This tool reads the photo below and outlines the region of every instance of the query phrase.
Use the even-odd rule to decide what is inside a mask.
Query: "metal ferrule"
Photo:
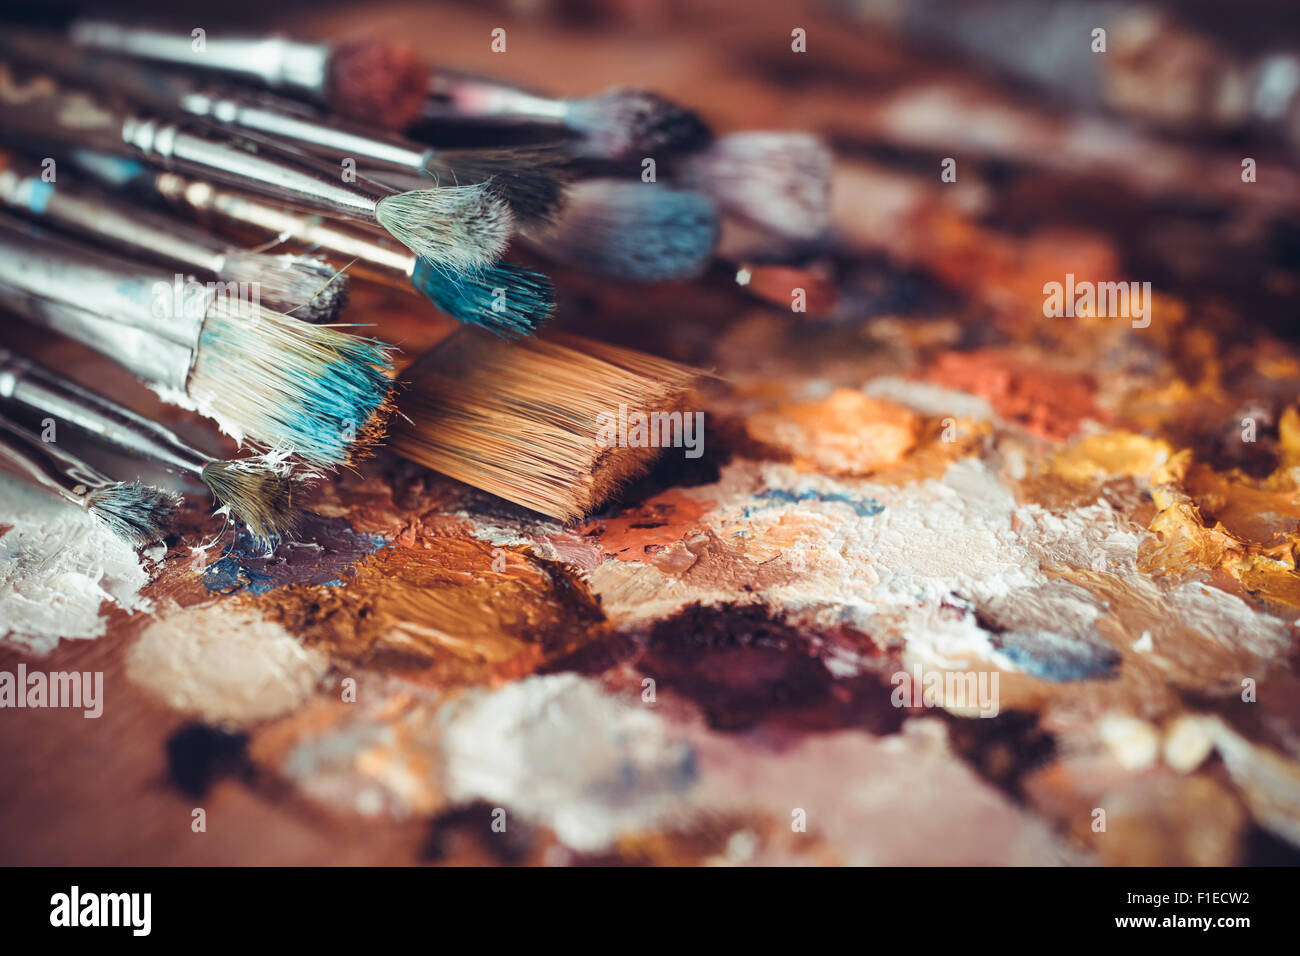
[[[280,37],[254,38],[209,38],[147,29],[129,28],[102,21],[78,20],[70,30],[70,40],[79,45],[182,66],[193,69],[230,74],[253,79],[273,88],[289,90],[323,101],[327,94],[331,51],[328,46],[295,41]]]
[[[122,140],[146,158],[179,172],[211,179],[329,214],[350,216],[365,221],[374,221],[378,196],[364,189],[360,183],[343,183],[340,171],[321,161],[291,153],[279,153],[259,143],[256,151],[226,144],[182,129],[177,125],[150,118],[131,117],[122,124]]]
[[[149,333],[58,302],[43,299],[0,282],[0,304],[33,323],[77,341],[120,365],[145,382],[185,394],[195,351]]]
[[[228,224],[252,227],[267,235],[313,251],[321,251],[340,263],[355,263],[358,270],[370,277],[400,287],[408,286],[417,258],[405,248],[359,232],[340,228],[311,215],[290,210],[243,195],[220,189],[206,182],[189,180],[176,174],[162,173],[153,178],[155,189],[170,202],[184,205],[199,213],[214,217]]]
[[[569,108],[566,101],[536,94],[488,79],[451,72],[436,73],[431,79],[430,91],[434,98],[447,100],[453,109],[443,110],[435,100],[426,105],[425,115],[430,118],[464,115],[483,117],[514,117],[539,121],[564,122]]]
[[[22,212],[99,241],[137,251],[156,261],[165,261],[186,269],[219,274],[225,260],[226,246],[205,232],[173,218],[135,207],[93,191],[47,182],[35,175],[18,173],[11,168],[0,171],[0,202]]]
[[[85,245],[54,236],[18,220],[0,216],[0,282],[25,294],[109,319],[120,325],[135,328],[196,352],[203,323],[215,297],[215,289],[196,283],[181,274],[169,274],[157,267],[144,266],[132,260],[119,258]]]
[[[0,416],[0,461],[13,471],[26,476],[41,486],[84,509],[88,508],[90,492],[110,486],[116,483],[80,459],[51,443],[42,442],[35,434]]]
[[[197,91],[180,97],[180,108],[187,113],[208,118],[221,124],[261,133],[292,143],[313,153],[337,162],[350,158],[359,166],[382,166],[418,172],[422,170],[429,153],[429,149],[399,137],[366,129],[332,118],[327,122],[318,117],[304,115],[288,106],[244,101],[236,97]]]
[[[98,440],[128,454],[153,460],[173,470],[197,474],[212,458],[191,447],[169,430],[136,413],[130,409],[34,363],[0,349],[0,398],[48,416],[89,434]]]

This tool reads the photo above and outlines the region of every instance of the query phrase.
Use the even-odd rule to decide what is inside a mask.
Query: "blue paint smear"
[[[306,584],[318,586],[345,586],[347,569],[357,561],[388,544],[382,535],[354,532],[343,518],[328,519],[309,514],[292,540],[280,541],[271,553],[259,546],[245,530],[238,534],[224,555],[203,571],[203,583],[209,591],[228,594],[246,590],[259,595],[288,584]]]
[[[784,489],[767,489],[754,496],[759,499],[782,504],[788,504],[810,501],[844,503],[850,505],[859,517],[870,517],[880,514],[885,510],[883,505],[873,499],[856,497],[840,492],[823,492],[812,490],[796,492]],[[753,509],[746,506],[744,513],[745,517],[749,517]]]
[[[991,636],[991,644],[1025,673],[1050,682],[1061,683],[1081,680],[1114,678],[1120,661],[1120,652],[1099,637],[1091,638],[1059,634],[1045,631],[1009,631]]]

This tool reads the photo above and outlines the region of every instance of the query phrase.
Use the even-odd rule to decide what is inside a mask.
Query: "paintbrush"
[[[20,86],[13,81],[6,65],[0,65],[0,100],[6,107],[0,127],[27,140],[139,157],[169,169],[208,178],[329,215],[377,224],[417,254],[457,270],[490,267],[505,249],[513,227],[513,215],[491,182],[460,186],[445,186],[401,192],[361,177],[346,178],[338,167],[308,154],[248,134],[242,137],[249,149],[192,119],[193,128],[113,107],[80,91],[60,90],[49,77],[39,76]]]
[[[602,437],[601,426],[628,409],[681,414],[685,398],[702,376],[697,370],[646,354],[574,336],[552,336],[506,344],[465,329],[446,340],[407,370],[412,384],[391,437],[392,448],[406,458],[532,510],[569,522],[590,513],[645,471],[660,452],[658,448],[621,446]]]
[[[578,136],[567,145],[574,156],[594,159],[633,160],[702,148],[712,136],[709,128],[697,114],[653,92],[619,87],[590,97],[552,98],[493,80],[452,71],[434,71],[430,84],[430,98],[422,114],[426,121],[442,120],[540,124],[561,127]]]
[[[477,326],[507,339],[534,333],[549,317],[554,306],[552,284],[544,274],[505,263],[467,272],[450,271],[378,237],[326,223],[297,211],[171,173],[156,173],[139,166],[130,171],[117,161],[106,165],[98,158],[78,154],[78,162],[88,162],[116,181],[152,191],[207,218],[215,218],[225,225],[251,228],[269,237],[324,253],[371,280],[421,294],[458,323]]]
[[[89,513],[116,534],[136,545],[143,545],[162,538],[181,503],[181,497],[138,482],[118,482],[98,471],[82,460],[53,444],[41,441],[39,437],[4,416],[0,416],[0,464]]]
[[[395,129],[406,127],[421,114],[428,84],[428,71],[410,45],[376,38],[357,40],[335,46],[293,40],[283,37],[203,37],[201,42],[188,33],[125,26],[105,21],[85,19],[74,22],[68,34],[73,43],[82,46],[249,80],[278,91],[325,106],[341,115]]]
[[[82,235],[102,245],[111,246],[183,269],[256,289],[260,300],[269,308],[314,323],[334,322],[347,299],[347,277],[319,258],[291,255],[272,255],[232,248],[208,233],[183,222],[119,201],[97,191],[45,180],[34,165],[23,164],[14,154],[0,149],[0,203],[23,214]]]
[[[719,236],[719,217],[713,202],[702,193],[658,183],[604,179],[579,181],[570,187],[563,212],[551,228],[528,236],[531,246],[541,255],[569,266],[609,278],[638,281],[662,281],[696,277],[707,267]]]
[[[347,159],[362,169],[403,173],[415,180],[412,189],[426,188],[430,179],[436,184],[463,185],[493,180],[521,222],[549,220],[563,196],[561,154],[553,148],[434,149],[384,130],[326,116],[304,104],[270,94],[224,88],[181,72],[122,57],[80,49],[55,36],[13,29],[0,38],[0,54],[54,74],[82,89],[110,90],[127,98],[134,106],[152,111],[201,117],[212,124],[249,132],[300,148],[339,164]]]
[[[818,138],[806,133],[749,131],[720,136],[705,149],[684,159],[678,178],[682,184],[707,194],[724,214],[780,238],[798,242],[817,239],[828,226],[832,156],[828,147]]]
[[[334,468],[363,456],[382,435],[392,387],[389,348],[381,343],[293,319],[199,283],[180,283],[177,277],[48,233],[19,221],[0,216],[0,300],[27,319],[78,340],[129,369],[167,400],[213,418],[226,434],[264,450],[282,451],[313,467]]]
[[[295,483],[287,463],[270,456],[230,460],[217,459],[191,447],[167,429],[98,393],[0,348],[0,399],[69,425],[122,452],[159,463],[173,471],[195,475],[209,490],[219,505],[218,514],[227,514],[244,524],[255,541],[265,545],[293,530],[300,514],[295,504]]]

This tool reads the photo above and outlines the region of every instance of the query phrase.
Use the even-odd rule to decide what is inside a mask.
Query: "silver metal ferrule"
[[[510,117],[540,121],[564,122],[570,108],[567,101],[537,94],[489,79],[450,71],[443,71],[433,75],[430,82],[430,92],[434,98],[425,107],[426,118],[463,117],[501,118]],[[441,98],[446,104],[438,103]]]
[[[89,434],[101,442],[128,454],[153,460],[173,470],[197,474],[213,459],[188,445],[171,431],[124,406],[32,362],[0,349],[0,398],[48,416]]]
[[[0,169],[0,202],[27,215],[58,224],[61,228],[78,233],[98,241],[138,252],[155,261],[162,261],[189,269],[219,275],[227,250],[225,244],[205,232],[179,220],[128,204],[95,191],[47,182],[32,173]]]
[[[180,97],[180,108],[187,113],[208,118],[222,124],[265,134],[292,143],[317,155],[338,162],[350,158],[359,166],[379,166],[418,172],[422,171],[430,149],[401,137],[370,130],[332,117],[327,121],[317,116],[305,115],[292,104],[249,101],[219,93],[197,91]]]
[[[150,118],[130,117],[122,125],[123,141],[146,158],[179,172],[211,179],[329,214],[350,216],[363,221],[374,222],[377,200],[383,196],[367,189],[360,183],[344,183],[340,171],[327,163],[294,153],[276,151],[259,142],[256,151],[226,144],[181,129],[177,125]]]
[[[0,304],[33,323],[77,341],[122,366],[146,383],[165,387],[181,394],[186,394],[189,372],[195,357],[195,351],[149,333],[67,305],[38,297],[0,282]]]
[[[205,182],[190,180],[173,173],[161,173],[153,178],[154,188],[168,201],[186,206],[200,214],[214,217],[228,224],[252,227],[262,232],[269,238],[276,237],[312,251],[321,251],[341,264],[354,263],[369,276],[399,287],[408,286],[416,264],[416,256],[406,248],[377,237],[337,227],[309,214],[286,209],[245,195],[221,189]]]
[[[70,31],[70,39],[78,45],[196,69],[254,79],[271,88],[289,90],[323,102],[328,95],[331,48],[325,45],[295,41],[280,37],[252,38],[210,38],[198,31],[189,34],[125,27],[111,22],[88,20],[75,21]]]
[[[196,352],[203,324],[216,291],[181,274],[169,274],[159,268],[116,257],[80,243],[54,236],[18,220],[0,216],[0,282],[33,297],[64,305],[164,339]]]
[[[112,480],[85,462],[54,444],[43,442],[28,430],[4,417],[0,417],[0,460],[11,470],[27,477],[41,486],[83,509],[88,508],[90,492],[117,484]]]

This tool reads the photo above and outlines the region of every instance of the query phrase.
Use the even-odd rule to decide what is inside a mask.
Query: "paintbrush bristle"
[[[412,276],[412,286],[458,323],[480,327],[500,337],[510,339],[534,334],[549,317],[554,307],[553,288],[549,278],[543,274],[504,263],[476,272],[457,272],[418,258]]]
[[[601,440],[601,417],[618,415],[620,406],[648,412],[679,412],[702,373],[670,361],[574,336],[556,336],[505,343],[466,329],[438,347],[410,370],[413,381],[392,434],[392,447],[405,457],[499,497],[566,522],[591,513],[649,467],[661,449],[650,447],[623,447]]]
[[[415,121],[422,111],[429,87],[429,71],[414,48],[404,43],[371,38],[341,44],[333,50],[330,67],[328,99],[334,111],[359,121],[392,129],[403,129]]]
[[[783,237],[798,240],[814,239],[825,231],[829,218],[829,195],[833,156],[823,141],[809,134],[776,132],[745,132],[720,137],[706,150],[690,158],[684,166],[683,181],[709,194],[723,211]]]
[[[325,326],[317,326],[247,303],[218,297],[208,311],[187,389],[190,400],[238,440],[249,439],[258,449],[287,448],[296,457],[314,466],[334,468],[364,457],[382,435],[390,406],[392,364],[388,346]]]
[[[385,196],[376,205],[376,217],[382,226],[417,255],[463,271],[484,268],[492,265],[506,249],[514,224],[510,207],[491,182],[415,190]]]
[[[625,160],[696,150],[707,144],[712,136],[709,127],[697,114],[655,93],[636,89],[616,88],[595,96],[566,100],[565,125],[582,135],[582,142],[574,145],[575,152],[592,157]]]
[[[235,249],[226,255],[221,277],[228,281],[255,284],[261,303],[268,308],[314,324],[334,322],[346,304],[348,293],[347,277],[328,263],[318,258],[288,254],[270,255]]]
[[[228,510],[231,516],[244,524],[252,538],[260,545],[269,546],[275,541],[289,534],[297,527],[301,514],[295,503],[296,495],[295,481],[287,467],[267,460],[251,459],[213,460],[202,469],[200,478],[209,489],[221,508]]]
[[[137,482],[120,483],[91,491],[86,498],[86,509],[116,534],[138,545],[147,544],[162,538],[171,525],[182,502],[181,496]]]
[[[703,194],[662,184],[608,180],[591,180],[575,183],[569,190],[564,211],[556,225],[541,238],[540,251],[565,264],[611,278],[644,281],[674,280],[697,276],[706,268],[719,236],[719,218],[714,204]]]
[[[484,149],[435,149],[426,154],[425,171],[436,183],[451,185],[470,184],[492,180],[508,203],[517,221],[523,223],[547,222],[553,219],[562,202],[567,176],[558,164],[559,155],[550,149],[511,147]]]

